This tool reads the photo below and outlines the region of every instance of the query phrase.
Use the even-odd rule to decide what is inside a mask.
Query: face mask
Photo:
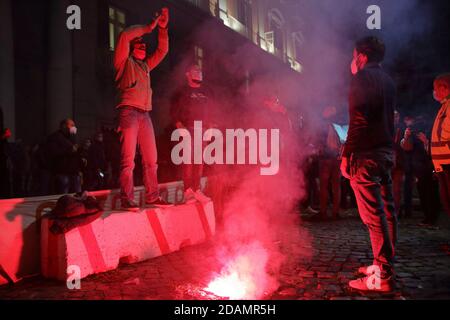
[[[146,55],[146,51],[141,49],[135,48],[133,51],[133,53],[134,57],[140,60],[141,60],[145,59]]]
[[[193,81],[197,83],[201,83],[203,80],[203,75],[201,71],[191,71],[191,77]]]
[[[77,133],[77,127],[74,126],[70,128],[69,131],[71,135],[76,135]]]

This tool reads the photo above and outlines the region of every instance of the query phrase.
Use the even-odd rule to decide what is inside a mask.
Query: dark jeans
[[[404,180],[404,175],[405,177],[404,170],[401,168],[394,168],[392,172],[393,184],[394,203],[395,205],[396,214],[398,217],[400,210],[403,190]]]
[[[341,178],[341,208],[346,209],[352,208],[356,208],[356,201],[354,193],[349,180],[344,178]]]
[[[200,184],[200,180],[202,176],[204,166],[203,162],[200,164],[194,164],[195,152],[196,151],[194,147],[191,148],[191,156],[192,164],[182,164],[182,177],[184,185],[184,190],[192,189],[194,191],[200,190],[201,185]],[[194,134],[194,126],[190,126],[186,128],[189,132],[193,140]],[[203,148],[207,145],[203,142]],[[203,157],[202,153],[200,156]]]
[[[437,222],[439,215],[440,208],[439,193],[439,188],[437,182],[433,177],[432,171],[428,171],[430,172],[425,172],[418,177],[417,187],[420,199],[421,205],[422,210],[425,216],[425,222],[432,223],[432,224]]]
[[[203,164],[183,164],[182,169],[182,173],[184,185],[184,189],[186,190],[190,188],[194,191],[200,190],[200,180],[202,176],[203,170]]]
[[[332,192],[332,197],[333,209],[332,213],[335,217],[339,215],[341,195],[341,191],[340,180],[341,176],[340,171],[340,161],[336,159],[320,159],[319,164],[320,190],[320,213],[323,217],[327,215],[328,203],[330,192],[330,187]]]
[[[412,216],[413,208],[412,201],[413,203],[413,192],[415,181],[415,177],[412,162],[412,156],[407,154],[406,156],[405,154],[404,169],[405,178],[404,185],[404,216],[408,217]]]
[[[62,175],[60,174],[55,176],[56,190],[57,193],[60,194],[77,193],[81,192],[81,176],[76,174],[70,175]]]
[[[318,177],[318,160],[314,159],[314,160],[307,159],[303,165],[303,170],[305,178],[304,182],[305,186],[304,188],[306,192],[301,204],[305,208],[309,206],[313,207],[317,205],[317,199],[320,192],[318,186],[316,182],[316,178]]]
[[[441,202],[445,210],[450,217],[450,166],[445,166],[443,172],[441,172],[437,173],[439,184]]]
[[[42,196],[52,194],[53,190],[52,183],[52,175],[50,171],[46,169],[41,169],[39,173],[39,178],[38,195]]]
[[[130,201],[134,200],[134,189],[133,172],[135,165],[136,146],[139,146],[142,157],[143,175],[144,184],[146,189],[146,201],[151,202],[157,199],[159,195],[158,191],[157,170],[157,151],[154,131],[152,123],[148,112],[144,112],[132,107],[122,107],[119,112],[119,123],[121,134],[121,168],[120,177],[121,199]]]
[[[380,267],[383,275],[390,275],[393,270],[393,261],[395,254],[395,247],[397,239],[397,217],[394,208],[393,190],[392,185],[391,173],[393,162],[391,156],[384,153],[373,153],[353,155],[351,161],[351,184],[355,194],[360,215],[363,222],[368,227],[374,259],[373,264]]]

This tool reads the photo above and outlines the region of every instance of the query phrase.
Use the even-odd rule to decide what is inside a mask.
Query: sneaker
[[[392,277],[384,279],[373,274],[365,277],[350,281],[349,283],[349,287],[355,290],[367,292],[373,292],[388,293],[394,291],[394,283]]]
[[[194,195],[196,199],[200,202],[202,202],[202,203],[210,201],[211,199],[207,196],[200,190],[197,190]]]
[[[189,204],[195,203],[197,201],[196,196],[194,192],[191,188],[188,188],[184,193],[184,203]]]
[[[166,201],[160,197],[159,196],[156,200],[149,202],[146,201],[146,205],[156,207],[165,208],[174,206],[175,205]]]
[[[137,205],[134,201],[130,200],[122,200],[121,203],[121,210],[135,212],[139,211],[140,209],[139,205]]]
[[[374,266],[363,266],[358,269],[357,273],[360,274],[367,276],[373,275],[375,272],[375,268],[372,267]]]

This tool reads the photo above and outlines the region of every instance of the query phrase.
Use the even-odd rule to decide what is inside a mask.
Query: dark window
[[[248,27],[252,26],[251,25],[252,19],[252,12],[251,3],[248,2],[250,1],[244,0],[240,0],[238,1],[237,2],[237,18],[239,22]]]

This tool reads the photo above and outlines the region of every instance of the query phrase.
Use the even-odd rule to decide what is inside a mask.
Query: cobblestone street
[[[450,231],[448,219],[443,217],[439,228],[428,228],[418,225],[419,219],[401,220],[396,269],[397,277],[397,289],[394,293],[386,295],[372,294],[367,295],[348,291],[347,282],[355,277],[354,271],[360,266],[372,263],[367,233],[355,212],[349,212],[342,220],[316,223],[302,221],[302,226],[311,234],[312,240],[308,249],[312,251],[312,259],[299,259],[296,253],[304,249],[304,243],[292,243],[282,250],[289,257],[282,266],[279,281],[280,285],[278,291],[265,298],[270,299],[328,299],[332,300],[369,299],[450,299],[450,257],[449,253]],[[219,272],[214,247],[210,242],[204,245],[186,248],[176,253],[132,265],[125,265],[116,270],[102,274],[94,275],[82,280],[80,290],[67,290],[65,283],[48,280],[38,277],[27,279],[13,286],[0,286],[0,299],[189,299],[208,299],[213,298],[202,290],[211,279],[214,272]]]

